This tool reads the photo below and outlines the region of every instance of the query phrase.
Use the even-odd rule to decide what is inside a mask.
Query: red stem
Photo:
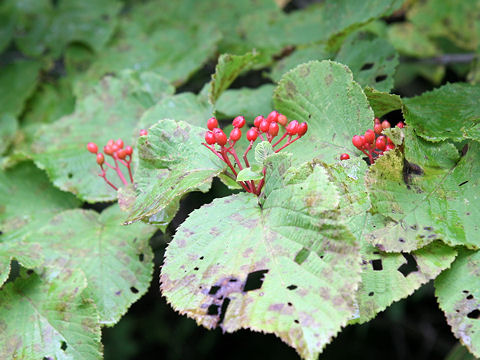
[[[114,156],[115,166],[116,164],[115,170],[117,174],[123,183],[123,184],[127,186],[128,184],[128,183],[125,178],[118,165],[118,161],[116,156]]]
[[[203,145],[213,152],[217,157],[219,157],[220,160],[224,161],[223,157],[213,148],[204,143],[200,143]]]
[[[279,144],[288,134],[286,131],[281,138],[272,146],[273,148]]]
[[[264,184],[266,172],[266,171],[265,167],[262,172],[263,172],[263,176],[264,176],[260,181],[258,185],[258,187],[255,193],[258,197],[259,196],[262,188]]]
[[[110,186],[115,190],[117,191],[119,189],[114,185],[106,178],[106,174],[105,170],[104,170],[102,165],[100,165],[101,169],[102,169],[102,173],[97,175],[101,177],[102,177],[106,183]]]
[[[286,143],[281,147],[279,149],[275,150],[275,153],[277,153],[283,149],[296,141],[301,138],[301,136],[297,136],[294,140],[291,140],[292,136],[288,136],[290,137],[288,138],[287,143]]]

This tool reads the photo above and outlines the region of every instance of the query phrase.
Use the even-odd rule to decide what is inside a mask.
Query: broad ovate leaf
[[[316,359],[318,354],[353,314],[354,295],[359,281],[360,262],[356,241],[340,219],[337,211],[339,195],[335,186],[329,182],[324,170],[318,166],[310,166],[308,171],[287,171],[289,158],[275,153],[267,162],[267,175],[264,193],[258,198],[246,192],[218,199],[194,211],[178,229],[166,252],[161,278],[161,288],[169,303],[181,313],[193,318],[207,328],[220,327],[228,333],[244,328],[275,334],[298,351],[304,359]]]
[[[463,83],[457,83],[455,84],[447,84],[439,88],[416,97],[403,99],[404,105],[404,116],[407,124],[415,128],[416,133],[428,140],[437,142],[448,139],[455,141],[461,141],[465,139],[472,139],[480,141],[480,110],[478,106],[478,100],[480,96],[480,84],[474,85]]]
[[[142,224],[136,224],[129,226],[122,226],[124,215],[116,204],[105,210],[100,214],[90,210],[67,210],[54,217],[39,230],[16,244],[16,248],[20,250],[26,245],[36,247],[36,252],[44,256],[42,267],[59,269],[63,272],[83,272],[87,278],[88,284],[86,292],[95,303],[100,315],[100,323],[107,325],[112,325],[116,323],[132,303],[139,299],[148,289],[153,271],[153,255],[147,241],[156,229],[150,226]],[[31,253],[32,258],[38,254]],[[15,248],[10,249],[14,252]]]
[[[480,294],[480,278],[478,269],[480,268],[480,252],[460,249],[458,257],[452,266],[450,270],[443,272],[435,281],[435,291],[440,307],[444,312],[448,323],[451,327],[453,333],[476,357],[480,357],[480,308],[479,304]]]
[[[406,134],[405,148],[408,149],[404,157],[398,147],[379,158],[369,170],[366,179],[366,184],[372,200],[373,212],[385,217],[382,222],[386,228],[380,228],[369,234],[369,241],[380,249],[388,251],[410,251],[422,247],[435,240],[441,240],[450,245],[464,245],[470,248],[478,248],[480,244],[478,236],[479,226],[476,220],[480,215],[480,181],[476,175],[480,170],[480,144],[472,141],[468,145],[468,150],[462,158],[455,146],[447,142],[431,143],[415,136],[409,125]]]
[[[301,11],[297,11],[287,14],[279,10],[273,11],[258,11],[242,19],[240,23],[239,30],[244,36],[245,47],[260,49],[273,53],[280,52],[284,47],[304,45],[320,42],[328,42],[333,43],[338,39],[374,19],[390,13],[400,7],[404,0],[376,0],[370,1],[340,0],[332,2],[324,2],[313,5]]]
[[[239,115],[244,116],[250,123],[256,116],[261,115],[267,116],[273,109],[272,97],[275,86],[271,84],[266,84],[254,89],[249,88],[231,89],[224,91],[215,104],[216,110],[217,118],[234,118]]]
[[[35,246],[26,245],[22,248],[12,251],[11,246],[15,247],[13,243],[24,238],[28,234],[37,230],[56,214],[64,210],[77,207],[80,203],[73,195],[61,191],[52,186],[45,173],[37,168],[30,162],[24,162],[6,171],[0,172],[0,232],[4,233],[0,235],[0,286],[8,277],[10,270],[10,262],[13,257],[26,267],[31,268],[37,266],[43,261],[43,257]]]
[[[205,126],[207,119],[212,116],[212,110],[208,104],[204,102],[196,95],[190,92],[186,92],[166,97],[150,108],[143,114],[138,125],[138,128],[143,129],[147,129],[162,119],[174,119],[177,121],[184,121],[192,125],[199,126]]]
[[[140,138],[138,142],[139,163],[134,180],[137,186],[137,200],[133,209],[128,218],[128,223],[143,219],[148,220],[151,216],[162,217],[161,213],[169,206],[175,206],[183,195],[191,191],[200,190],[207,191],[213,178],[223,171],[224,165],[219,158],[203,145],[206,128],[195,127],[183,121],[179,122],[165,118],[149,129],[148,136]],[[164,222],[168,223],[175,213],[169,213]]]
[[[434,243],[411,253],[385,253],[374,247],[365,240],[366,235],[375,230],[381,231],[382,223],[368,212],[371,205],[364,183],[364,178],[367,168],[366,162],[361,159],[351,159],[326,167],[330,178],[337,183],[341,193],[340,202],[341,214],[345,217],[346,225],[355,236],[360,244],[361,264],[361,282],[356,293],[356,304],[357,310],[351,322],[362,323],[374,318],[376,314],[384,310],[391,304],[411,294],[422,285],[434,278],[443,270],[449,267],[456,255],[455,250],[439,242]]]
[[[367,86],[364,88],[364,92],[373,110],[376,117],[381,117],[393,111],[402,109],[402,100],[399,95],[391,94],[384,92],[379,91]]]
[[[212,79],[210,83],[209,96],[209,102],[214,105],[220,96],[240,74],[251,69],[255,65],[259,56],[257,52],[251,52],[243,55],[224,54],[219,57],[215,72],[212,76]]]
[[[344,43],[336,57],[335,61],[346,64],[354,74],[354,79],[363,87],[368,86],[372,87],[379,91],[389,92],[392,88],[394,83],[394,76],[396,68],[398,64],[398,54],[390,43],[384,39],[378,38],[369,39],[364,37],[364,34],[360,34],[352,36]]]
[[[138,24],[125,20],[121,22],[119,34],[97,57],[86,61],[92,63],[86,72],[82,72],[84,65],[80,62],[78,68],[74,67],[74,71],[80,72],[80,79],[94,85],[103,75],[112,73],[117,74],[126,69],[134,69],[138,71],[151,71],[178,85],[184,82],[195,72],[214,54],[220,35],[212,24],[205,23],[200,26],[163,26],[157,23],[151,31],[146,31]],[[154,11],[159,11],[157,7]]]
[[[0,293],[0,325],[2,332],[0,339],[0,359],[52,359],[65,360],[69,359],[98,360],[102,358],[101,333],[97,311],[92,301],[87,298],[85,290],[87,282],[82,271],[47,272],[41,275],[22,269],[15,281],[7,283]]]
[[[308,125],[308,130],[305,136],[300,140],[288,147],[288,151],[294,153],[295,161],[309,160],[314,157],[327,163],[337,162],[340,153],[349,153],[351,157],[355,154],[360,154],[352,144],[352,135],[360,134],[373,125],[374,114],[359,84],[354,81],[351,71],[344,65],[330,61],[313,61],[297,67],[283,76],[274,93],[274,103],[277,110],[285,115],[291,120],[295,119],[301,122],[305,121]]]
[[[41,67],[41,62],[30,60],[19,60],[6,66],[0,67],[0,114],[9,114],[15,117],[19,116],[24,109],[25,103],[33,93],[38,83],[38,78]]]
[[[100,151],[110,138],[122,138],[126,144],[130,144],[134,136],[134,130],[139,118],[148,107],[165,96],[169,95],[173,89],[166,83],[164,79],[152,73],[137,73],[128,71],[123,73],[118,77],[105,77],[92,89],[88,93],[78,100],[74,113],[63,117],[54,123],[45,125],[39,129],[32,145],[33,155],[36,164],[45,170],[54,184],[62,190],[71,192],[81,199],[91,202],[112,200],[116,198],[116,193],[98,177],[100,170],[93,155],[86,150],[86,144],[91,141],[98,144]],[[121,184],[113,170],[107,170],[107,176],[118,188]]]

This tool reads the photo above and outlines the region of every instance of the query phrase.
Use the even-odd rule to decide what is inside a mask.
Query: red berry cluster
[[[353,136],[352,141],[353,145],[367,155],[371,164],[373,164],[377,158],[385,152],[395,148],[395,146],[389,137],[382,135],[383,130],[391,127],[389,122],[385,119],[382,123],[379,118],[374,118],[374,129],[369,129],[362,135],[357,135]],[[349,158],[348,154],[342,154],[340,158],[342,160],[346,160]],[[404,126],[403,122],[399,122],[396,127],[403,128]]]
[[[257,116],[254,120],[254,126],[249,129],[246,133],[246,138],[250,142],[243,156],[245,167],[250,167],[247,155],[252,148],[254,143],[258,138],[262,141],[267,141],[271,143],[280,131],[280,127],[284,128],[284,133],[272,146],[276,153],[301,138],[307,132],[308,128],[307,123],[300,123],[296,120],[288,121],[286,116],[273,110],[266,118],[263,116]],[[228,138],[224,132],[219,127],[217,119],[213,117],[207,121],[207,126],[209,130],[205,133],[205,143],[201,143],[228,165],[236,180],[237,174],[237,169],[242,170],[244,168],[236,152],[235,147],[236,142],[240,140],[242,136],[242,129],[246,123],[244,116],[238,116],[232,122],[233,128]],[[264,184],[264,178],[257,183],[252,180],[238,183],[247,191],[254,194],[259,195]],[[283,145],[280,145],[285,138],[288,138]],[[230,154],[233,158],[234,165],[229,157]],[[219,149],[215,148],[215,144],[219,146]],[[265,175],[265,169],[263,169],[263,175]]]
[[[129,185],[120,168],[120,165],[125,166],[128,170],[130,181],[133,185],[133,179],[131,167],[133,148],[130,146],[124,146],[123,140],[119,139],[115,141],[112,139],[107,142],[103,149],[105,154],[98,152],[98,145],[90,141],[87,145],[87,150],[96,155],[96,161],[101,169],[101,173],[97,174],[104,179],[106,183],[114,189],[117,190],[119,189],[106,178],[106,169],[104,165],[114,170],[124,185]],[[105,159],[105,155],[108,155],[113,159],[115,166],[109,163]],[[147,135],[147,130],[141,130],[140,133],[141,136]]]

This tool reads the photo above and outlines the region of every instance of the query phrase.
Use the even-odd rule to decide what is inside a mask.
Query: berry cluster
[[[249,129],[246,133],[246,139],[250,142],[243,156],[244,164],[247,169],[250,165],[247,156],[253,146],[254,142],[258,139],[272,143],[274,139],[280,132],[280,127],[284,128],[284,134],[271,145],[276,153],[301,138],[307,132],[308,128],[307,123],[300,123],[296,120],[288,121],[286,116],[273,110],[266,118],[263,116],[257,116],[254,120],[254,126]],[[205,133],[205,143],[202,143],[224,162],[225,162],[232,172],[235,180],[237,176],[237,167],[241,172],[244,168],[235,150],[235,145],[242,137],[242,129],[246,123],[244,116],[238,116],[232,121],[233,128],[228,138],[224,132],[219,127],[217,119],[213,117],[207,121],[207,126],[209,130]],[[253,180],[247,181],[240,181],[239,184],[248,192],[259,195],[264,184],[264,178],[255,183]],[[229,157],[233,156],[233,164]],[[262,174],[265,176],[265,167]],[[287,139],[283,145],[280,144]],[[216,144],[220,148],[215,148]]]
[[[103,149],[105,154],[98,152],[98,145],[90,141],[87,145],[87,150],[96,155],[96,161],[101,169],[101,173],[97,174],[104,179],[106,183],[114,189],[117,190],[119,189],[106,178],[106,169],[104,165],[114,170],[124,185],[129,185],[120,168],[120,165],[125,166],[128,170],[130,181],[133,185],[133,179],[131,167],[133,149],[130,145],[124,147],[124,143],[122,139],[115,141],[112,139],[107,142]],[[114,160],[115,166],[109,163],[105,159],[105,155],[108,155]],[[139,131],[141,136],[146,136],[148,131],[143,129]]]
[[[373,164],[377,158],[387,151],[394,149],[395,146],[389,137],[382,135],[383,130],[391,127],[389,122],[385,119],[382,123],[379,118],[374,118],[374,129],[369,129],[362,135],[356,135],[351,139],[354,146],[368,156],[371,165]],[[349,159],[349,154],[342,154],[340,158],[341,160],[345,160]],[[396,127],[403,128],[404,126],[403,122],[399,122]]]

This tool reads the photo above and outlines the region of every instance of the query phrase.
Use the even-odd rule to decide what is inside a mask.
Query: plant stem
[[[102,173],[97,175],[101,177],[102,177],[106,183],[110,186],[115,190],[118,191],[118,188],[113,184],[106,178],[106,174],[105,170],[104,170],[102,165],[100,165],[101,169],[102,169]]]
[[[272,147],[275,148],[275,146],[277,146],[288,134],[286,131],[283,135]]]
[[[217,157],[219,157],[220,160],[224,161],[223,157],[213,148],[204,143],[200,143],[203,145],[213,152]]]
[[[118,165],[118,161],[116,157],[114,157],[115,165],[116,165],[115,170],[117,174],[123,183],[123,184],[127,186],[128,184],[128,183],[125,178]]]

